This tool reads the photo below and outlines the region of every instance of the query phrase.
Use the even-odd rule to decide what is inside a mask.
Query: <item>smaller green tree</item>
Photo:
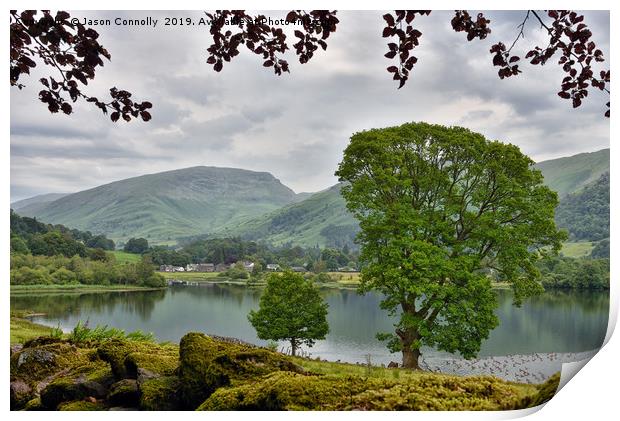
[[[142,254],[146,252],[149,248],[147,239],[142,238],[130,238],[124,247],[124,251],[130,253],[138,254]]]
[[[260,339],[277,341],[284,340],[289,342],[291,346],[291,354],[295,356],[299,346],[304,344],[311,348],[317,340],[324,339],[329,332],[329,327],[327,319],[328,306],[321,297],[317,288],[313,286],[311,281],[305,280],[302,275],[287,271],[283,273],[273,273],[268,276],[266,289],[260,299],[258,311],[250,311],[248,318]]]

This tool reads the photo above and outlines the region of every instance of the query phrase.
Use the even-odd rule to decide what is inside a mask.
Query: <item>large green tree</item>
[[[535,263],[539,256],[558,251],[565,236],[554,225],[554,210],[558,202],[557,194],[542,184],[543,178],[540,172],[532,168],[533,161],[513,145],[489,140],[464,128],[415,123],[353,134],[336,175],[348,185],[341,190],[349,210],[359,219],[362,268],[360,291],[377,290],[385,296],[380,306],[399,316],[394,333],[377,335],[387,341],[391,352],[402,351],[404,367],[419,368],[420,347],[424,345],[473,358],[498,321],[494,313],[497,303],[491,284],[492,278],[510,283],[514,290],[515,303],[519,305],[523,299],[541,292],[540,275]]]
[[[327,319],[328,306],[321,297],[318,290],[310,281],[306,281],[301,275],[288,271],[281,274],[273,273],[268,276],[266,289],[260,299],[259,310],[249,312],[248,319],[255,329],[259,338],[265,340],[284,340],[290,342],[292,355],[296,355],[297,350],[302,343],[312,348],[316,340],[324,339],[329,331]]]

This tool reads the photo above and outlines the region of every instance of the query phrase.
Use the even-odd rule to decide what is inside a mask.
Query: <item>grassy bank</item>
[[[119,250],[115,250],[111,252],[114,256],[116,260],[117,263],[137,263],[141,261],[142,256],[138,254],[129,253]]]
[[[28,312],[11,312],[10,323],[10,341],[11,345],[18,344],[22,344],[29,340],[43,336],[48,336],[52,333],[53,329],[49,327],[34,323],[24,317],[28,316]]]
[[[146,291],[162,289],[163,288],[155,288],[126,285],[92,285],[72,284],[66,285],[47,284],[43,285],[10,285],[10,293],[13,295],[26,294],[30,295],[34,294],[73,293],[91,293],[112,292],[116,291],[120,292],[135,291]]]
[[[593,242],[567,242],[562,244],[561,254],[567,257],[576,258],[580,258],[590,256],[591,253],[594,246]]]
[[[41,338],[27,343],[11,355],[11,409],[76,410],[103,410],[114,408],[153,410],[451,410],[500,410],[524,408],[541,404],[553,396],[559,380],[557,375],[541,385],[508,382],[489,376],[460,376],[321,361],[291,357],[229,338],[209,337],[199,333],[187,333],[178,344],[161,344],[129,336],[97,341],[85,334],[84,340]],[[49,335],[50,330],[13,315],[11,321],[11,343],[24,342],[42,334]],[[46,363],[41,365],[37,358],[44,358]]]

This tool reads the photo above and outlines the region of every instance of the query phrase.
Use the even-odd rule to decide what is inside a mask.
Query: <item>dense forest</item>
[[[610,278],[609,259],[580,259],[561,257],[544,259],[539,262],[539,268],[542,274],[542,283],[545,288],[558,289],[571,289],[604,290],[609,289],[610,285]]]
[[[35,255],[45,255],[49,256],[62,255],[69,257],[76,255],[86,257],[90,249],[114,250],[115,242],[102,235],[94,235],[89,231],[83,231],[72,229],[60,224],[55,225],[42,223],[35,218],[23,217],[11,210],[10,215],[11,250],[21,253],[31,253]]]
[[[73,284],[96,285],[108,285],[115,284],[157,287],[165,286],[164,278],[154,272],[152,262],[146,257],[137,263],[127,264],[120,264],[116,262],[113,254],[105,251],[114,249],[114,242],[101,235],[94,236],[90,233],[68,228],[62,225],[52,225],[42,223],[33,218],[19,216],[11,210],[11,255],[10,284],[15,285],[44,285],[49,284],[66,285]]]

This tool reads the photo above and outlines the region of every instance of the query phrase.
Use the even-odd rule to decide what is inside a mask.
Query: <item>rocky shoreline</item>
[[[554,395],[560,375],[554,375],[544,383],[537,385],[507,382],[491,376],[454,376],[424,372],[412,372],[402,369],[386,370],[390,377],[374,377],[347,370],[354,366],[344,364],[327,374],[301,367],[304,361],[229,338],[207,336],[201,333],[187,333],[178,345],[120,339],[111,339],[99,342],[72,343],[68,340],[42,337],[28,341],[22,346],[12,346],[10,361],[10,401],[12,410],[336,410],[501,410],[526,408],[544,403]],[[314,367],[332,368],[338,364],[313,361]]]

